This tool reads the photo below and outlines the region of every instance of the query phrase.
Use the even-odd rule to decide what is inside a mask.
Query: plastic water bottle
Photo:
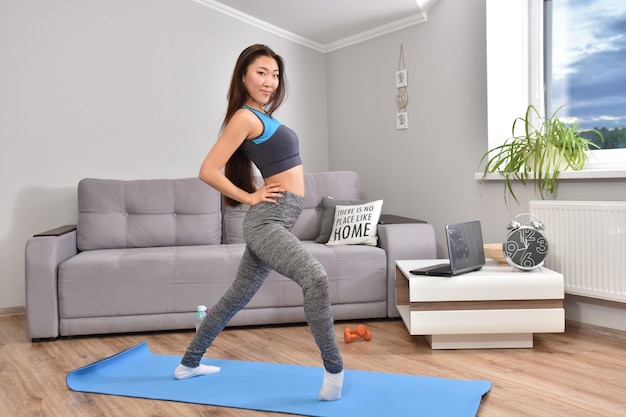
[[[207,307],[203,305],[199,305],[198,307],[197,305],[197,310],[195,316],[195,324],[196,332],[197,332],[201,324],[206,316],[207,311]]]

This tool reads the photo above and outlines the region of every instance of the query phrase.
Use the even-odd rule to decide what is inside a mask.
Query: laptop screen
[[[451,268],[454,273],[479,269],[485,264],[485,258],[483,244],[482,231],[480,221],[469,222],[446,225],[446,235],[448,247],[448,252]]]

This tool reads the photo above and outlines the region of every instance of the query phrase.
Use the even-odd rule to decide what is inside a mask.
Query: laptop
[[[410,273],[416,275],[443,276],[447,277],[454,276],[478,270],[484,266],[485,260],[483,245],[482,231],[480,221],[473,221],[463,223],[449,224],[445,226],[449,263],[444,263],[417,269],[411,270]]]

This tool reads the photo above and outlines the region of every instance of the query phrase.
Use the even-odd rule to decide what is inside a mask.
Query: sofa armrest
[[[386,251],[387,259],[387,285],[388,317],[395,317],[399,316],[396,306],[395,297],[395,264],[396,260],[420,259],[436,259],[436,241],[434,228],[429,223],[412,223],[410,224],[382,224],[378,225],[379,246]]]
[[[63,226],[63,233],[50,233],[46,232],[36,235],[27,241],[25,249],[26,312],[29,335],[31,339],[57,338],[59,334],[59,320],[57,282],[58,266],[62,262],[78,253],[76,243],[76,227],[70,228]]]
[[[60,236],[70,232],[78,230],[76,225],[63,225],[65,226],[58,227],[54,229],[35,234],[33,237],[56,236]]]

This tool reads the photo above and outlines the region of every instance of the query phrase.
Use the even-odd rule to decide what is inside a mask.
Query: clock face
[[[547,239],[543,233],[529,226],[523,226],[511,232],[507,237],[504,243],[504,252],[507,262],[513,266],[521,269],[528,270],[536,268],[542,265],[547,255],[548,247]]]

